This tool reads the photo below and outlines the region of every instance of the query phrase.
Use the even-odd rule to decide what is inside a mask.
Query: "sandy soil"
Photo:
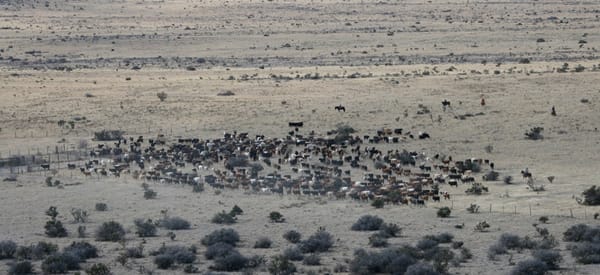
[[[512,269],[506,257],[494,262],[487,259],[487,248],[504,232],[535,236],[533,225],[542,214],[551,218],[547,228],[558,238],[570,226],[577,223],[600,224],[591,218],[600,208],[580,205],[572,198],[596,183],[600,158],[600,85],[598,51],[598,4],[592,2],[512,1],[505,3],[485,1],[446,1],[442,4],[419,1],[384,2],[358,1],[45,1],[1,1],[0,7],[0,158],[48,152],[60,147],[78,149],[83,142],[94,146],[93,133],[103,129],[121,129],[129,136],[165,134],[171,141],[179,137],[216,138],[234,130],[273,137],[286,137],[289,121],[304,121],[303,134],[313,131],[322,136],[340,124],[351,125],[359,136],[372,135],[380,128],[401,128],[416,133],[423,130],[433,137],[427,140],[407,139],[398,144],[382,144],[377,147],[449,155],[457,159],[477,157],[493,160],[501,176],[514,176],[515,184],[488,181],[489,195],[465,196],[466,186],[441,188],[452,195],[453,201],[431,202],[424,208],[389,206],[376,210],[366,203],[310,197],[246,194],[240,190],[191,192],[191,187],[149,183],[159,197],[145,201],[139,181],[130,177],[90,179],[61,168],[54,177],[66,184],[80,182],[63,188],[47,187],[43,181],[49,172],[18,173],[18,181],[0,183],[0,240],[11,240],[23,245],[47,239],[63,247],[78,239],[68,210],[75,207],[90,211],[89,233],[106,220],[120,221],[128,230],[126,246],[134,246],[143,241],[135,236],[134,218],[158,218],[162,209],[193,222],[192,230],[179,231],[173,243],[162,229],[159,237],[146,239],[146,252],[158,248],[162,243],[197,244],[200,251],[196,266],[206,272],[211,263],[203,258],[200,238],[221,226],[209,223],[213,214],[237,204],[246,212],[233,227],[242,237],[241,253],[274,256],[290,246],[280,235],[293,228],[308,236],[322,225],[338,239],[332,251],[322,254],[322,267],[297,266],[304,271],[313,270],[320,274],[352,258],[353,249],[367,247],[369,234],[349,230],[351,224],[363,214],[376,214],[403,227],[403,237],[390,240],[392,244],[414,243],[426,234],[449,232],[473,251],[474,258],[462,266],[449,268],[452,274],[506,274]],[[101,249],[101,257],[90,261],[107,263],[115,274],[137,274],[142,267],[158,274],[181,274],[182,270],[157,271],[150,256],[121,267],[115,260],[123,245],[87,239]],[[56,205],[72,236],[50,240],[42,234],[48,206]],[[558,274],[593,274],[599,265],[577,265],[562,241],[559,248],[565,259]],[[545,184],[546,192],[529,191],[519,172],[527,166],[538,184]],[[274,240],[273,249],[255,250],[252,243],[262,235]],[[524,132],[535,126],[543,127],[544,140],[526,140]],[[471,228],[484,219],[492,225],[489,233],[474,233]],[[268,212],[279,211],[286,217],[287,223],[269,223]],[[451,219],[436,218],[437,207],[453,206]],[[480,214],[470,214],[464,209],[472,203],[483,206]],[[96,201],[108,203],[108,212],[93,211]],[[453,108],[442,111],[441,100],[450,99]],[[60,120],[75,122],[75,128],[57,126]],[[2,179],[17,170],[0,168]],[[155,94],[163,91],[169,96],[162,103]],[[347,112],[335,112],[334,105],[344,104]],[[431,113],[419,115],[419,104],[428,108]],[[528,253],[516,254],[514,262],[529,257]],[[0,263],[0,272],[6,272],[8,259]],[[234,96],[217,96],[222,91],[232,91]],[[555,106],[558,116],[550,116],[551,106]],[[552,184],[546,182],[549,175],[557,178]],[[454,226],[465,223],[464,230]],[[263,266],[255,272],[267,272]]]

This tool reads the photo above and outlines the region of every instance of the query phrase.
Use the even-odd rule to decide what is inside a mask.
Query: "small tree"
[[[58,212],[54,206],[52,206],[46,211],[46,215],[47,215],[52,219],[48,221],[47,220],[45,227],[45,234],[49,237],[66,237],[68,234],[66,230],[62,224],[62,222],[56,219],[59,213]]]
[[[165,100],[168,96],[166,92],[159,92],[158,91],[157,96],[161,102]]]

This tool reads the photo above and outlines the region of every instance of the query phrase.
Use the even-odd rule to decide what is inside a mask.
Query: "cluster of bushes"
[[[167,246],[163,245],[160,249],[151,253],[154,257],[155,255],[154,262],[159,269],[168,269],[177,263],[180,264],[190,264],[196,261],[196,248],[193,246],[189,247],[179,246],[180,245]]]
[[[399,236],[401,232],[401,229],[398,225],[389,223],[387,225],[380,217],[371,215],[363,215],[351,226],[351,230],[358,231],[379,231],[369,236],[369,244],[374,247],[386,247],[388,243],[387,239],[390,238]]]
[[[583,204],[588,205],[600,205],[600,187],[593,185],[593,186],[583,192],[584,199]]]
[[[190,229],[191,224],[190,223],[190,222],[182,218],[178,217],[172,217],[166,216],[164,217],[157,222],[159,226],[169,230],[185,230]]]
[[[293,230],[289,230],[283,234],[284,239],[285,239],[291,243],[295,244],[299,242],[301,239],[301,233],[300,233],[297,231]]]
[[[116,242],[124,240],[126,232],[120,223],[113,221],[105,222],[97,229],[95,236],[97,241],[103,241]]]
[[[571,251],[572,255],[579,263],[586,264],[600,264],[600,226],[593,227],[583,224],[579,224],[571,227],[563,234],[563,240],[569,242],[575,242],[575,244],[571,244],[566,247]]]
[[[42,271],[46,274],[61,274],[71,270],[79,270],[81,263],[89,259],[98,257],[98,251],[96,247],[86,242],[75,242],[64,248],[62,253],[55,252],[44,259],[41,266]]]
[[[473,254],[461,245],[451,246],[453,248],[462,250],[460,255],[455,254],[450,248],[440,246],[439,239],[446,243],[454,237],[446,232],[437,236],[428,236],[419,241],[415,247],[408,245],[395,248],[389,248],[379,251],[367,251],[363,249],[359,249],[355,251],[354,256],[350,263],[349,269],[352,274],[374,274],[378,273],[397,274],[443,274],[447,272],[449,262],[457,265],[471,258]]]
[[[45,230],[45,234],[49,237],[53,238],[58,237],[65,237],[68,235],[67,231],[62,224],[61,220],[57,220],[58,212],[55,206],[50,206],[48,210],[46,211],[46,215],[50,217],[50,220],[46,222],[46,225],[44,226]]]
[[[478,195],[489,192],[489,188],[480,183],[475,182],[475,183],[471,184],[473,185],[466,190],[465,189],[465,193],[469,194]]]
[[[240,240],[239,235],[234,229],[220,229],[212,232],[204,237],[200,242],[207,247],[205,254],[206,259],[210,260],[214,260],[214,264],[211,268],[218,271],[237,271],[247,267],[254,267],[264,261],[259,257],[253,257],[249,258],[242,255],[235,247]]]
[[[144,198],[147,199],[152,199],[156,198],[157,194],[153,189],[149,188],[148,184],[144,183],[143,182],[142,187],[144,191]]]

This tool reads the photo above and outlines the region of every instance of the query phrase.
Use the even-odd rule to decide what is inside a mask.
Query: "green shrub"
[[[112,274],[109,267],[106,265],[102,263],[96,263],[89,267],[90,268],[86,269],[86,273],[89,275],[110,275]]]
[[[5,259],[12,259],[17,251],[17,244],[10,240],[5,240],[7,241],[1,241],[0,244],[0,260]]]
[[[235,246],[240,240],[239,234],[233,229],[220,229],[212,232],[204,237],[201,241],[202,245],[209,246],[220,242],[229,244]]]
[[[301,239],[301,233],[298,232],[294,230],[290,230],[283,234],[284,239],[288,240],[291,243],[298,243]]]
[[[269,264],[268,269],[268,270],[270,274],[279,275],[284,275],[293,274],[297,271],[296,266],[285,257],[280,255],[281,256],[276,256],[272,258]]]
[[[155,224],[150,220],[136,219],[135,221],[134,219],[134,224],[136,227],[136,233],[138,236],[143,238],[148,237],[152,237],[156,236],[157,229]]]
[[[96,234],[96,241],[105,241],[116,242],[124,240],[126,232],[120,223],[113,221],[105,222],[97,229]]]
[[[9,275],[25,275],[34,274],[34,269],[32,264],[28,261],[20,261],[14,263],[10,265],[8,272]]]
[[[441,207],[437,212],[437,216],[442,218],[446,218],[450,216],[451,212],[451,209],[448,207]]]
[[[284,222],[286,220],[284,219],[282,214],[276,211],[274,211],[269,214],[269,218],[271,222],[280,223]]]
[[[269,238],[265,237],[261,237],[255,242],[254,247],[255,248],[259,248],[263,249],[270,248],[272,244],[272,242]]]
[[[351,230],[356,231],[375,231],[380,229],[384,222],[383,219],[379,218],[378,216],[368,215],[363,215],[351,226]]]
[[[160,226],[170,230],[185,230],[190,228],[190,222],[182,218],[178,217],[164,217],[163,219],[159,220],[159,224]]]
[[[232,224],[236,222],[236,218],[228,213],[227,213],[225,211],[215,214],[211,220],[212,223],[221,224]]]
[[[305,253],[326,252],[334,245],[334,240],[333,236],[329,233],[323,230],[318,230],[315,234],[311,235],[308,239],[303,241],[299,243],[299,247],[302,252]]]

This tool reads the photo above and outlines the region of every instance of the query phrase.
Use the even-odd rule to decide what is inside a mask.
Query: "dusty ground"
[[[485,252],[503,231],[535,236],[534,224],[542,214],[550,217],[549,231],[559,238],[568,226],[578,223],[600,224],[591,218],[600,208],[579,206],[572,197],[597,182],[600,159],[600,81],[596,48],[599,41],[597,16],[600,5],[590,2],[515,1],[506,3],[482,1],[446,1],[442,4],[414,1],[367,3],[360,1],[92,1],[0,1],[0,157],[50,151],[57,146],[77,148],[83,139],[92,145],[93,132],[103,129],[122,129],[129,135],[214,138],[233,130],[276,137],[286,136],[288,121],[305,121],[304,133],[313,130],[321,136],[341,123],[351,125],[361,135],[371,135],[382,127],[430,132],[431,140],[410,140],[388,147],[450,155],[457,159],[475,157],[492,158],[501,176],[512,175],[517,184],[487,183],[491,193],[477,197],[463,195],[465,187],[443,189],[453,194],[453,202],[429,203],[426,208],[392,207],[376,210],[366,204],[314,198],[248,195],[238,191],[192,193],[189,187],[152,185],[159,197],[144,201],[139,181],[130,178],[90,180],[61,169],[56,177],[67,183],[84,182],[61,189],[45,187],[43,172],[19,174],[17,183],[1,183],[0,239],[10,239],[22,245],[43,239],[44,211],[51,205],[57,206],[63,220],[70,221],[69,209],[76,207],[90,210],[89,231],[108,219],[119,221],[129,229],[127,246],[137,245],[141,240],[133,234],[133,219],[158,217],[162,208],[192,221],[192,230],[177,232],[176,244],[198,244],[202,236],[219,227],[209,222],[213,214],[237,204],[247,213],[233,227],[243,236],[242,254],[276,255],[289,246],[280,234],[294,228],[307,236],[323,225],[339,239],[331,253],[324,253],[320,273],[351,257],[353,249],[368,246],[368,234],[348,230],[351,224],[364,213],[374,213],[404,228],[403,237],[391,243],[412,243],[428,233],[451,232],[474,252],[474,260],[449,272],[464,274],[507,274],[511,268],[505,259],[489,262]],[[153,271],[152,256],[135,262],[127,269],[114,261],[122,245],[93,242],[101,248],[102,257],[94,261],[108,263],[116,274],[136,273],[141,266]],[[527,166],[540,184],[550,175],[557,179],[540,194],[527,190],[518,172]],[[593,274],[598,265],[576,266],[561,242],[564,258],[562,274]],[[256,251],[251,247],[258,236],[270,236],[274,242],[274,249]],[[525,140],[524,132],[534,126],[544,127],[544,140]],[[288,219],[284,224],[269,224],[267,214],[276,209]],[[166,231],[160,231],[161,237],[148,239],[147,252],[167,241]],[[473,226],[484,219],[492,225],[490,233],[472,233]],[[73,242],[77,224],[66,223],[73,237],[50,240],[63,246]],[[454,206],[451,219],[435,218],[439,206]],[[482,205],[482,213],[473,216],[464,210],[471,203]],[[93,212],[95,202],[107,202],[109,212]],[[59,120],[75,121],[74,130],[57,126]],[[199,256],[197,267],[206,271],[211,262]],[[444,112],[440,103],[443,99],[451,100],[453,108]],[[419,103],[432,110],[430,114],[417,115]],[[342,103],[348,110],[339,114],[332,107]],[[156,92],[167,92],[168,98],[161,103]],[[222,91],[232,91],[235,96],[217,96]],[[555,106],[558,116],[550,116],[550,107]],[[484,114],[460,119],[460,114]],[[11,172],[3,168],[0,172],[3,178]],[[465,229],[455,229],[453,225],[464,223]],[[515,261],[527,257],[526,253],[516,256]],[[492,144],[491,154],[483,148]],[[482,96],[488,104],[480,106]]]

